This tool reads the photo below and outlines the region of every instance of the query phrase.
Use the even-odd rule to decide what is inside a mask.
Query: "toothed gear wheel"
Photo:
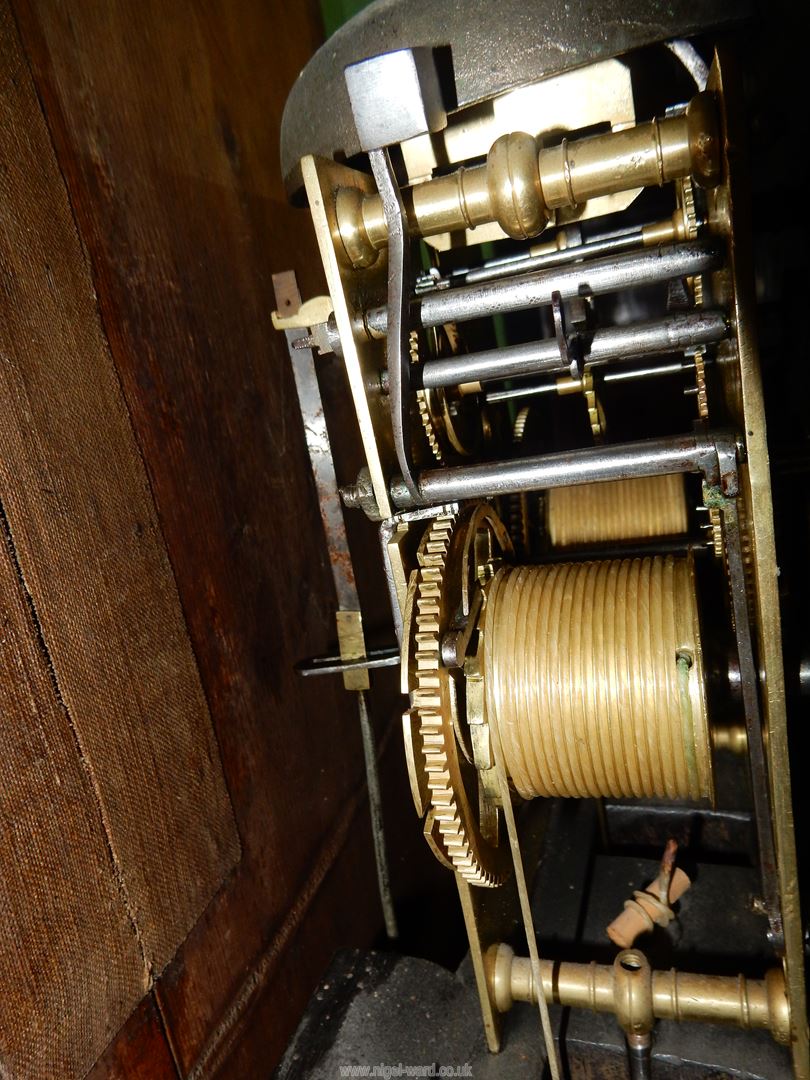
[[[709,414],[706,382],[705,361],[705,351],[702,349],[697,349],[694,354],[695,379],[697,394],[698,414],[701,419],[707,419]]]
[[[724,557],[724,541],[722,527],[722,519],[720,510],[715,507],[711,507],[708,512],[709,518],[710,544],[712,548],[714,556],[719,559]]]
[[[688,240],[693,240],[697,238],[700,225],[700,220],[697,212],[694,185],[691,177],[685,177],[679,183],[681,212],[682,210],[684,238]],[[702,307],[704,299],[703,275],[695,275],[689,279],[692,289],[694,302],[696,307]]]
[[[465,398],[459,391],[451,388],[433,388],[416,390],[416,399],[421,423],[433,458],[440,464],[447,464],[447,457],[465,457],[475,452],[480,442],[487,437],[486,411],[477,406],[472,397]],[[409,339],[411,362],[416,364],[420,358],[420,337],[417,332],[411,332]],[[458,340],[452,323],[439,328],[454,353]],[[439,355],[440,344],[437,337],[432,354]]]
[[[742,554],[749,618],[754,623],[757,618],[757,609],[756,572],[754,547],[753,526],[746,501],[743,497],[740,501],[740,533]]]
[[[702,273],[694,276],[690,279],[692,287],[694,303],[696,308],[702,308],[704,304],[704,279]]]
[[[605,435],[605,419],[603,410],[595,391],[592,373],[586,369],[582,375],[582,390],[585,398],[589,421],[594,439],[599,442]]]
[[[699,221],[696,208],[694,184],[690,176],[682,180],[680,185],[681,195],[681,203],[684,221],[685,238],[690,240],[698,238]]]
[[[432,417],[427,392],[422,389],[416,391],[416,397],[420,420],[432,455],[438,464],[444,464],[444,459],[439,441]],[[419,345],[418,332],[411,331],[409,337],[409,347],[411,363],[416,364],[419,360]]]
[[[507,496],[506,503],[508,511],[508,530],[518,556],[524,556],[529,550],[530,539],[528,497],[527,492],[518,492]],[[526,427],[530,413],[530,406],[524,406],[518,412],[513,425],[512,437],[513,445],[519,447],[524,439]]]
[[[518,445],[522,442],[524,437],[526,424],[528,420],[530,409],[527,405],[519,410],[514,423],[512,437],[513,444]]]
[[[457,519],[452,513],[436,517],[427,530],[418,553],[419,568],[412,577],[412,602],[410,623],[405,627],[410,647],[405,651],[403,675],[410,689],[412,708],[418,717],[430,805],[430,809],[439,831],[444,851],[458,874],[472,885],[491,887],[501,884],[507,873],[504,849],[491,846],[482,836],[476,810],[471,807],[465,788],[454,725],[455,693],[452,674],[441,664],[441,641],[445,619],[443,608],[444,581],[448,555]]]

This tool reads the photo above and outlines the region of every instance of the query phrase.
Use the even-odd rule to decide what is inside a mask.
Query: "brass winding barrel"
[[[499,731],[507,770],[521,796],[712,798],[713,787],[697,604],[691,559],[668,556],[500,569],[489,586],[483,625],[483,663],[486,715]]]
[[[670,474],[555,488],[547,492],[547,529],[552,546],[561,548],[621,540],[640,539],[683,535],[688,529],[687,506],[683,474]]]

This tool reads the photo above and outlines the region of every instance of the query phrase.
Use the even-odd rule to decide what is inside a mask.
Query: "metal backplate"
[[[721,365],[727,405],[744,433],[748,469],[741,472],[749,538],[744,543],[754,586],[756,629],[761,691],[767,730],[766,746],[785,939],[785,971],[794,1029],[792,1049],[796,1080],[810,1078],[802,936],[790,778],[782,642],[773,513],[763,391],[753,318],[755,303],[747,193],[743,187],[746,168],[735,158],[740,149],[740,121],[735,113],[734,87],[742,85],[739,78],[728,78],[730,60],[718,52],[711,69],[708,87],[716,92],[723,112],[725,181],[712,195],[710,213],[715,225],[729,235],[729,272],[714,285],[728,293],[722,298],[732,312],[736,330],[737,358]]]
[[[365,193],[377,190],[371,177],[331,161],[306,157],[301,165],[314,226],[343,351],[343,357],[375,497],[382,517],[391,515],[386,479],[395,471],[396,462],[391,435],[391,423],[387,400],[381,390],[380,375],[385,365],[384,342],[371,340],[356,323],[357,314],[375,302],[384,302],[387,292],[387,259],[383,251],[371,267],[356,271],[340,259],[336,245],[341,245],[335,222],[335,193],[338,188],[355,188]]]

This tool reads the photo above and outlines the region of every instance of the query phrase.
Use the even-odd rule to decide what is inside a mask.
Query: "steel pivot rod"
[[[671,353],[722,340],[728,332],[727,320],[721,311],[702,311],[678,313],[659,320],[595,330],[583,360],[593,368],[626,359]],[[526,344],[426,361],[421,368],[422,385],[428,389],[479,381],[484,382],[550,372],[568,374],[569,367],[563,363],[557,338],[550,338]]]
[[[498,462],[431,470],[421,473],[418,479],[419,494],[427,505],[485,498],[584,483],[617,480],[641,476],[683,472],[709,472],[716,467],[717,456],[714,441],[702,434],[688,434],[613,445],[587,448]],[[396,479],[391,486],[391,497],[398,508],[411,509],[409,492],[402,482]]]
[[[721,265],[721,252],[714,246],[700,241],[658,247],[618,257],[595,259],[568,267],[520,275],[508,279],[448,289],[421,297],[412,306],[412,323],[426,328],[551,304],[553,293],[558,292],[562,301],[589,295],[598,295],[705,273]],[[385,305],[368,310],[365,316],[366,327],[372,335],[382,336],[388,332],[388,310]]]

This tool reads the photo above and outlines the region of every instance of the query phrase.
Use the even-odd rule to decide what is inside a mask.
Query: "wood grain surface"
[[[272,272],[294,267],[304,296],[324,290],[308,215],[287,206],[278,169],[278,131],[285,94],[318,42],[321,30],[315,4],[284,5],[263,0],[87,3],[15,0],[15,12],[93,274],[100,310],[152,487],[216,729],[244,852],[238,870],[207,910],[156,988],[165,1027],[182,1074],[220,1068],[263,994],[274,999],[273,1024],[251,1042],[264,1067],[279,1056],[334,949],[344,943],[368,944],[380,927],[362,776],[362,753],[354,703],[337,682],[302,683],[292,665],[306,654],[325,650],[333,636],[333,592],[284,338],[271,329]]]
[[[8,555],[28,605],[30,629],[42,655],[38,694],[26,690],[34,659],[11,660],[3,690],[10,698],[2,720],[14,754],[2,762],[10,777],[3,790],[8,830],[3,839],[3,901],[13,962],[3,969],[17,1008],[5,1008],[0,1040],[0,1066],[14,1076],[81,1076],[177,949],[239,856],[239,843],[209,714],[142,460],[102,326],[87,258],[13,17],[4,1],[0,6],[0,281],[0,496]]]
[[[177,1080],[178,1074],[164,1030],[153,992],[146,996],[132,1013],[116,1038],[87,1075],[87,1080]]]
[[[0,965],[3,1008],[0,1023],[0,1075],[14,1077],[82,1076],[111,1038],[146,988],[146,973],[135,929],[123,905],[101,816],[67,716],[56,693],[45,650],[4,529],[0,538]]]
[[[325,291],[309,215],[287,205],[279,173],[278,140],[283,100],[321,36],[315,0],[290,6],[273,0],[10,0],[92,276],[89,298],[97,305],[158,512],[150,527],[165,540],[218,742],[242,847],[242,859],[197,922],[149,996],[98,1063],[93,1080],[165,1064],[168,1047],[179,1076],[266,1076],[281,1054],[336,948],[369,945],[381,928],[355,702],[337,680],[300,680],[293,664],[334,644],[334,594],[285,341],[271,328],[272,273],[295,268],[304,297]],[[428,853],[410,803],[400,741],[396,678],[379,677],[373,697],[383,754],[383,789],[394,885],[402,898],[419,892],[427,875],[453,885]],[[360,515],[348,521],[367,626],[392,631],[375,530]],[[347,480],[361,462],[341,364],[324,360],[323,374],[339,474]]]

